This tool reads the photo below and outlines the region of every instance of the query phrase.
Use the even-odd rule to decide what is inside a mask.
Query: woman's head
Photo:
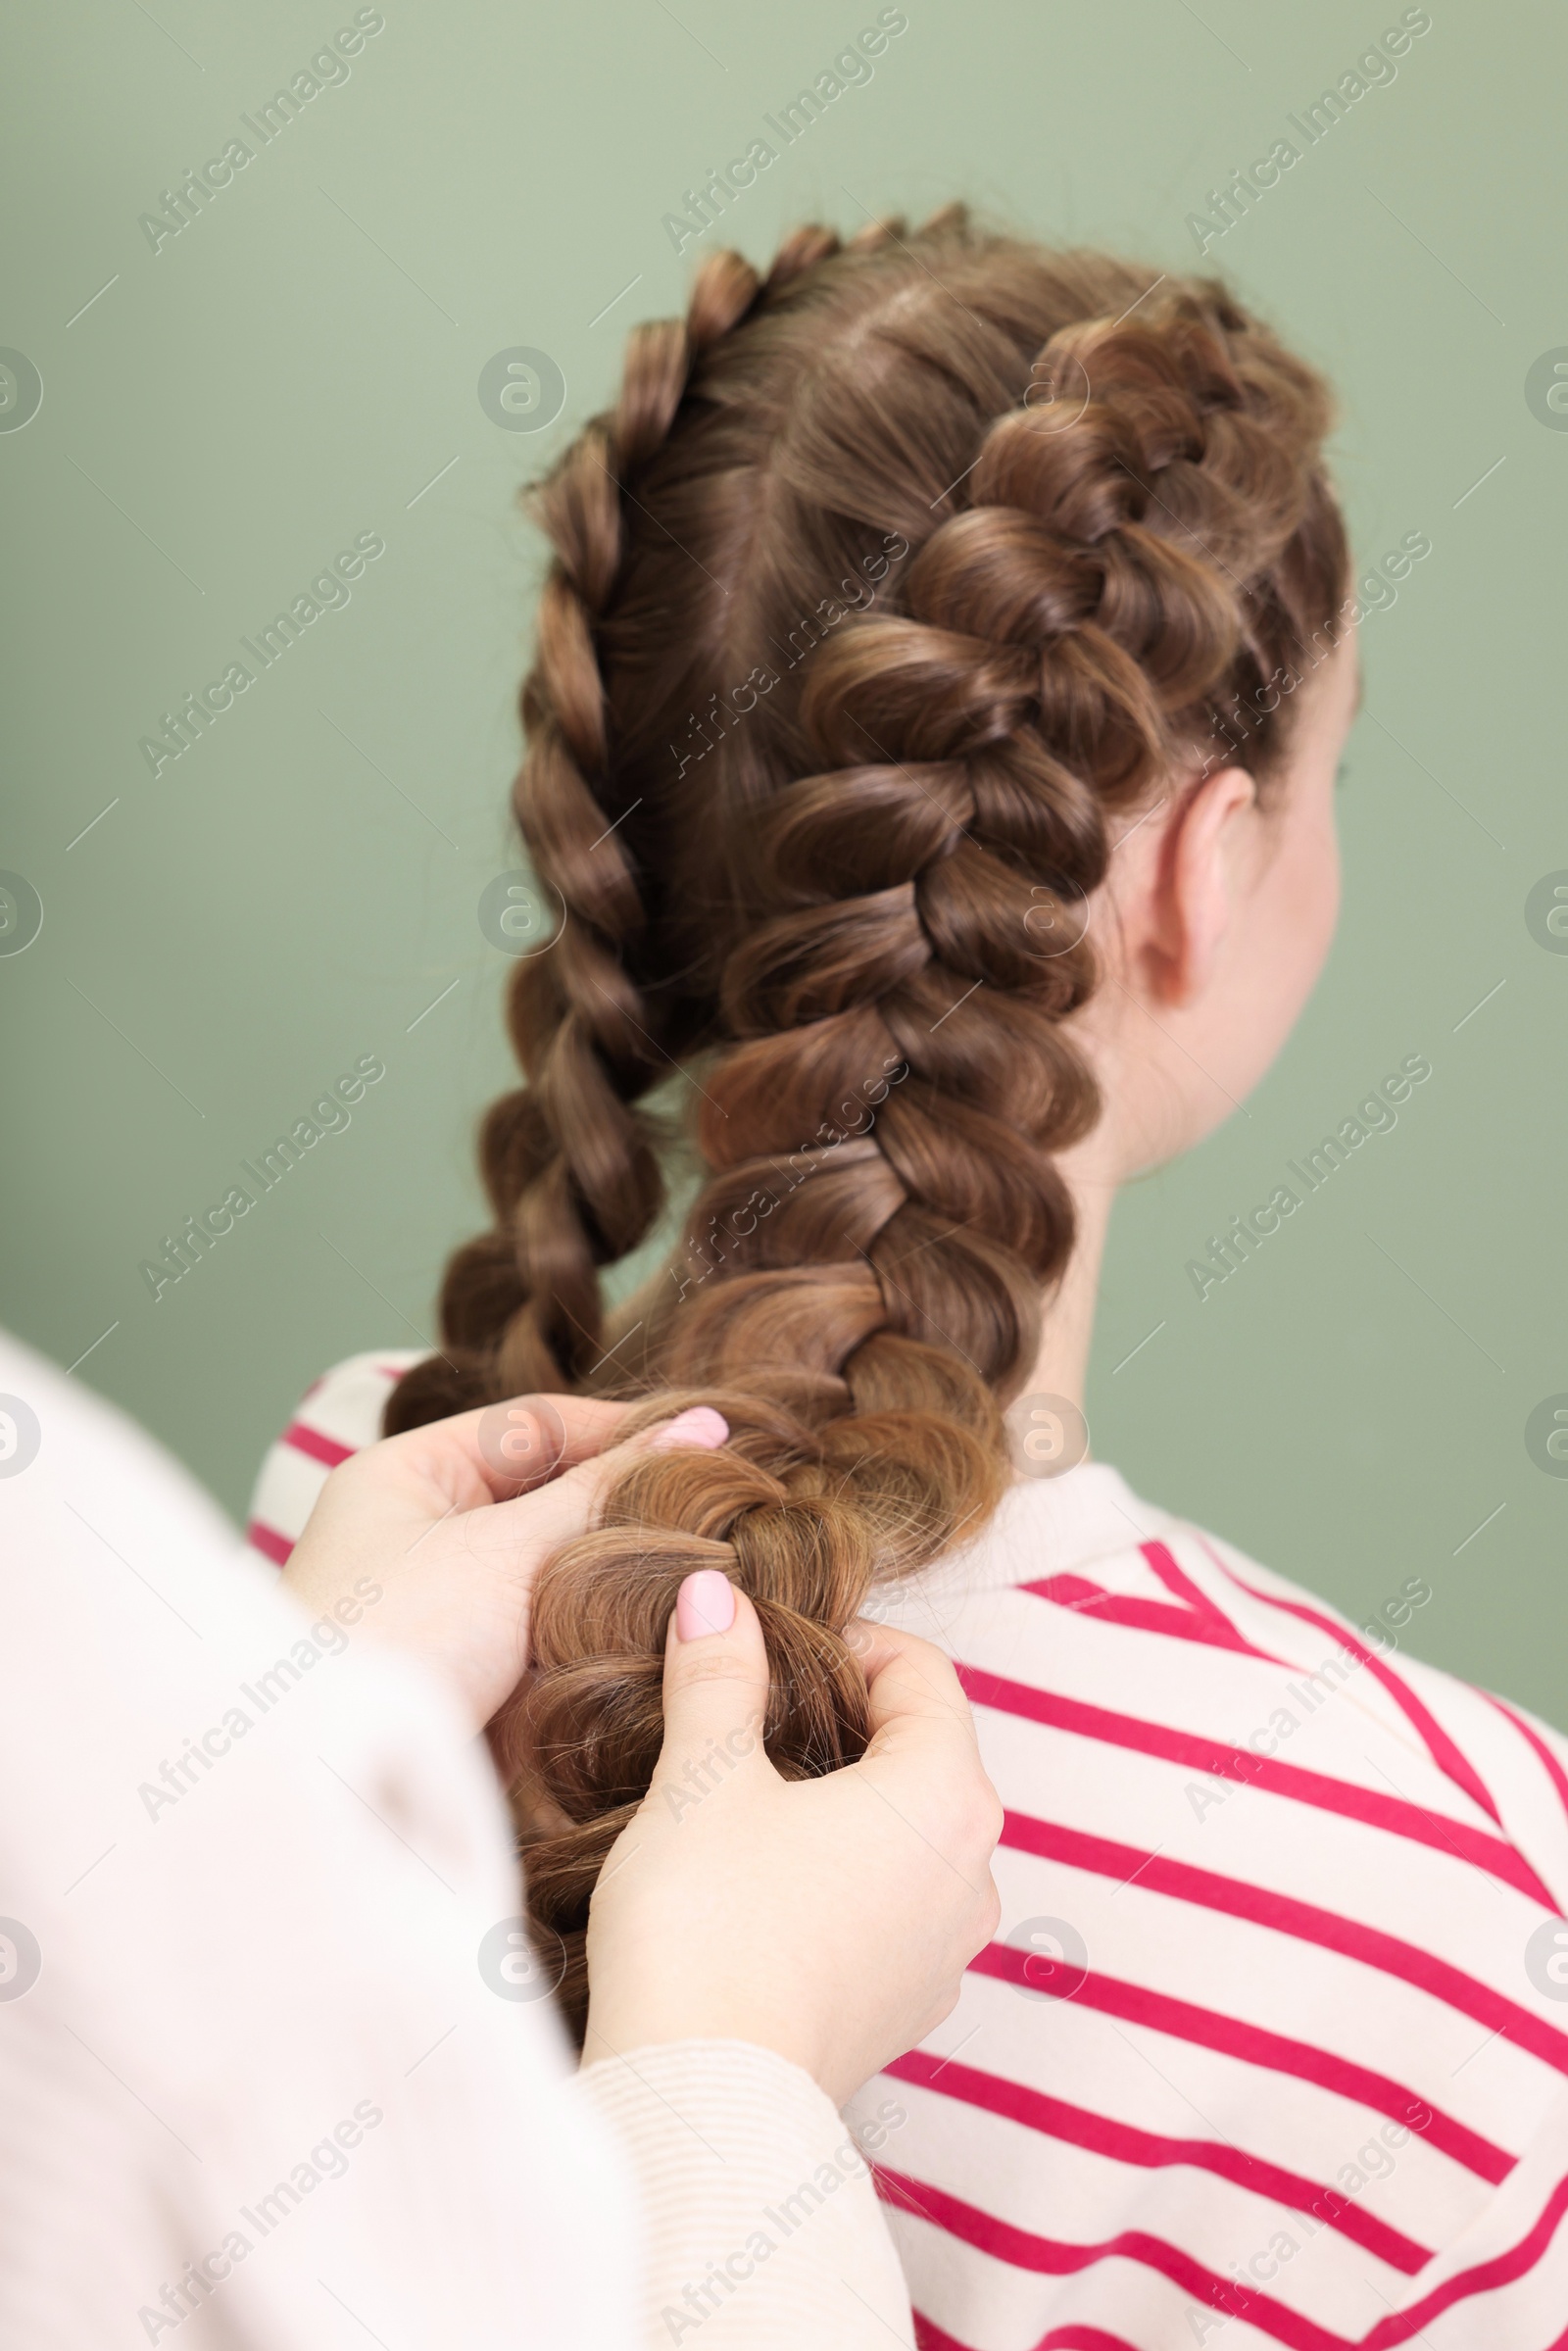
[[[1267,1062],[1310,984],[1333,919],[1327,800],[1350,655],[1338,646],[1348,550],[1321,460],[1326,391],[1219,287],[978,233],[956,210],[915,231],[797,232],[763,280],[733,253],[703,265],[688,317],[634,331],[619,401],[567,450],[534,503],[557,554],[541,604],[515,811],[537,873],[565,908],[556,944],[516,969],[510,1025],[528,1084],[492,1106],[480,1152],[496,1222],[447,1269],[442,1351],[401,1384],[388,1426],[528,1391],[581,1386],[716,1401],[734,1432],[723,1454],[650,1459],[612,1499],[603,1531],[560,1555],[537,1588],[534,1679],[503,1740],[549,1831],[529,1853],[530,1900],[574,1955],[595,1873],[658,1753],[662,1633],[682,1575],[718,1563],[757,1598],[777,1675],[764,1736],[783,1770],[827,1769],[863,1735],[863,1687],[844,1634],[873,1581],[917,1569],[984,1520],[1009,1475],[1001,1411],[1025,1382],[1074,1240],[1074,1201],[1057,1160],[1104,1142],[1130,1165],[1191,1140]],[[654,1232],[672,1167],[698,1180],[680,1243],[627,1329],[609,1324],[599,1276]],[[1222,1091],[1199,1100],[1181,1032]]]

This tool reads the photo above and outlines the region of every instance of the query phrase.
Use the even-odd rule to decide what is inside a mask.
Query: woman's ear
[[[1150,876],[1141,958],[1151,999],[1171,1007],[1187,1006],[1200,997],[1212,978],[1231,920],[1241,821],[1256,805],[1254,777],[1232,764],[1200,778],[1178,799],[1160,834],[1158,857]]]

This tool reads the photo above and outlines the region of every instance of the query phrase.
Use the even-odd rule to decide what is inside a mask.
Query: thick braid
[[[859,1751],[867,1706],[848,1632],[873,1584],[911,1575],[982,1525],[1010,1475],[1003,1412],[1026,1381],[1074,1237],[1070,1197],[1054,1163],[1100,1108],[1071,1022],[1098,979],[1091,910],[1120,833],[1215,752],[1269,770],[1290,720],[1278,679],[1307,666],[1343,597],[1346,542],[1319,460],[1328,408],[1318,381],[1211,283],[1176,283],[1090,255],[1054,256],[979,233],[954,209],[917,230],[798,231],[723,329],[652,394],[634,501],[609,505],[569,460],[550,524],[564,566],[525,713],[552,786],[520,808],[538,869],[568,899],[571,948],[520,972],[514,1032],[531,1086],[492,1115],[492,1194],[512,1256],[447,1314],[494,1393],[549,1384],[615,1349],[595,1386],[637,1397],[632,1425],[700,1399],[718,1405],[733,1433],[722,1453],[650,1455],[610,1495],[603,1525],[547,1565],[534,1594],[534,1671],[491,1738],[515,1789],[533,1918],[565,1948],[564,2000],[581,2024],[587,1905],[605,1854],[646,1788],[660,1744],[663,1631],[682,1576],[717,1563],[756,1600],[774,1671],[763,1739],[782,1772],[821,1772]],[[666,1272],[606,1332],[597,1318],[597,1267],[644,1234],[658,1195],[653,1131],[634,1106],[665,1067],[659,1049],[689,1065],[699,1186]],[[620,863],[600,872],[583,841],[612,822]],[[579,684],[593,646],[602,700]]]
[[[802,697],[802,722],[818,755],[843,763],[786,786],[759,829],[759,907],[770,887],[781,909],[738,946],[723,976],[723,1013],[743,1047],[710,1080],[698,1129],[709,1164],[724,1167],[737,1135],[789,1148],[769,1103],[805,1108],[797,1067],[806,1052],[823,1110],[879,1067],[906,1073],[876,1122],[873,1152],[832,1185],[837,1236],[878,1274],[887,1330],[955,1347],[1004,1398],[1033,1359],[1036,1321],[997,1263],[1028,1271],[1027,1299],[1061,1272],[1072,1243],[1071,1211],[1050,1156],[1085,1133],[1096,1108],[1093,1085],[1058,1027],[1093,982],[1089,947],[1040,953],[1040,873],[1062,907],[1084,906],[1108,864],[1107,816],[1138,802],[1178,756],[1184,714],[1228,671],[1247,624],[1238,594],[1183,543],[1146,527],[1172,467],[1206,453],[1203,417],[1182,371],[1197,374],[1204,401],[1241,403],[1219,358],[1135,324],[1094,339],[1058,337],[1043,356],[1049,367],[1089,362],[1104,393],[1059,430],[1024,411],[996,423],[969,474],[968,506],[935,529],[905,575],[902,617],[867,621],[820,650]],[[808,1267],[823,1253],[822,1185],[795,1192],[729,1262]],[[711,1185],[698,1211],[729,1221],[764,1170],[752,1158]],[[1253,467],[1250,564],[1290,532],[1289,500],[1259,500]],[[1225,435],[1204,533],[1228,518],[1233,435]],[[1281,471],[1266,432],[1257,443],[1263,473]]]

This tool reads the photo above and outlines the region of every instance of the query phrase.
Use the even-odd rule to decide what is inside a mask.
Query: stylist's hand
[[[453,1688],[477,1730],[485,1724],[514,1690],[527,1663],[528,1601],[537,1569],[556,1547],[587,1531],[601,1494],[631,1458],[664,1445],[714,1447],[728,1436],[722,1417],[703,1407],[644,1430],[621,1445],[611,1443],[630,1406],[558,1394],[471,1411],[385,1440],[352,1456],[329,1475],[282,1578],[317,1618],[338,1608],[369,1637],[415,1653]],[[545,1483],[517,1492],[528,1469]]]
[[[963,1968],[994,1933],[1001,1910],[988,1866],[1002,1824],[1002,1806],[980,1764],[967,1704],[952,1667],[936,1648],[912,1636],[864,1625],[859,1655],[869,1683],[873,1737],[861,1761],[822,1778],[786,1783],[765,1757],[760,1732],[769,1676],[756,1611],[714,1569],[687,1578],[668,1635],[664,1681],[665,1740],[649,1795],[611,1852],[591,1902],[588,1942],[590,2004],[584,2062],[590,2064],[653,2041],[727,2036],[767,2045],[806,2069],[838,2106],[883,2066],[923,2038],[955,2006]]]

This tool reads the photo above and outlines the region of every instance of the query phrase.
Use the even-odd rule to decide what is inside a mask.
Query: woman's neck
[[[1067,1175],[1077,1219],[1077,1237],[1070,1261],[1058,1285],[1046,1296],[1040,1349],[1022,1395],[1062,1397],[1082,1410],[1102,1261],[1116,1186],[1084,1170]]]

